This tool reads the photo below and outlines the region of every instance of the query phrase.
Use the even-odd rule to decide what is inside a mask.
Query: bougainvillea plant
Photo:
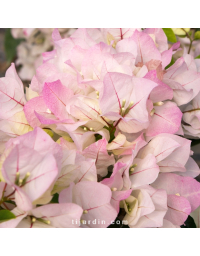
[[[0,228],[81,228],[102,228],[114,226],[136,228],[177,228],[183,225],[190,215],[195,213],[200,205],[200,183],[194,178],[200,174],[199,167],[192,158],[191,141],[186,136],[200,137],[200,59],[196,59],[186,52],[170,66],[173,54],[180,50],[180,43],[176,42],[169,48],[167,37],[162,29],[126,29],[78,29],[68,38],[63,39],[57,28],[52,32],[53,51],[43,53],[43,63],[38,67],[29,87],[24,88],[23,84],[17,74],[14,63],[9,67],[4,77],[0,81]]]

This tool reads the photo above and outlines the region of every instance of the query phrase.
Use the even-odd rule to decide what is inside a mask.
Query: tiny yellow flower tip
[[[82,225],[84,222],[85,221],[81,219],[80,221]]]
[[[30,176],[30,172],[27,172],[26,175],[28,178]]]
[[[132,168],[131,167],[130,172],[134,172],[134,168]]]
[[[150,113],[150,116],[153,116],[155,112],[155,109],[152,109]]]
[[[87,214],[88,212],[89,211],[85,210],[84,209],[83,214]]]
[[[181,195],[178,193],[174,195],[179,196]]]
[[[19,181],[20,185],[23,181],[21,178]]]
[[[117,191],[117,188],[113,187],[112,189],[111,187],[111,191]]]
[[[125,105],[126,101],[126,99],[123,99],[122,102],[122,109]]]
[[[82,128],[85,130],[83,131],[87,131],[87,128],[86,127]]]
[[[99,99],[99,96],[97,94],[96,98]]]
[[[99,91],[96,91],[97,96],[99,93]]]
[[[125,109],[126,108],[122,107],[122,111],[125,111]]]
[[[45,222],[48,224],[48,225],[52,223],[48,220],[48,221]]]
[[[19,171],[18,173],[17,171],[16,176],[19,177],[20,175]]]
[[[135,103],[132,101],[129,103],[132,105]]]
[[[51,110],[49,109],[46,110],[47,113],[51,113]]]
[[[33,224],[36,220],[36,218],[32,218],[32,219]]]
[[[130,208],[127,210],[130,212],[133,210]]]
[[[93,131],[93,128],[90,128],[90,131]]]
[[[152,105],[156,106],[162,106],[164,104],[161,100],[160,102],[157,102]]]

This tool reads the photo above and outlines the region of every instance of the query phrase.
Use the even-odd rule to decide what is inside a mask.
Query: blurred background
[[[4,29],[0,28],[0,77],[4,76],[7,64],[5,63],[7,62],[6,57],[4,46],[5,33],[6,29]]]

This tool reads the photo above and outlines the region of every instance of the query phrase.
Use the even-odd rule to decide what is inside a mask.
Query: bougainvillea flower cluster
[[[43,53],[43,64],[38,67],[29,87],[24,91],[23,85],[16,72],[14,64],[8,69],[4,78],[0,79],[0,210],[10,210],[15,217],[0,223],[0,227],[55,228],[106,228],[118,220],[132,228],[177,228],[184,224],[189,215],[200,206],[200,183],[194,179],[200,172],[199,168],[191,156],[191,141],[185,138],[183,134],[200,136],[199,100],[200,86],[199,61],[187,54],[177,60],[171,67],[167,67],[174,53],[180,50],[180,43],[176,43],[169,49],[167,39],[162,29],[127,29],[78,29],[68,38],[62,39],[57,28],[52,32],[53,51]]]
[[[42,54],[43,52],[52,50],[53,48],[51,37],[53,30],[52,28],[12,28],[11,32],[13,37],[16,39],[20,39],[22,40],[18,46],[17,47],[17,57],[16,62],[15,62],[18,67],[19,71],[18,74],[21,79],[30,81],[35,73],[36,68],[40,66],[42,63]],[[63,37],[67,37],[69,36],[73,33],[75,29],[61,28],[59,30]]]

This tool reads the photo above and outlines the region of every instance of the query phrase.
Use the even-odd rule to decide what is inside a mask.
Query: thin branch
[[[189,49],[188,50],[188,54],[189,54],[192,46],[193,40],[189,34],[190,33],[186,32],[186,31],[183,27],[182,29],[186,34],[190,41]]]

